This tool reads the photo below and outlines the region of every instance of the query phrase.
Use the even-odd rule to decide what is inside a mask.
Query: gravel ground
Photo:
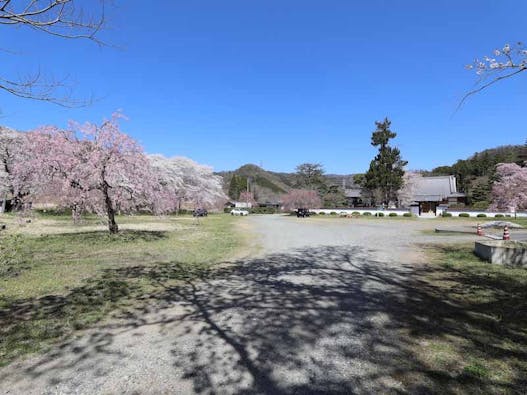
[[[258,255],[240,262],[213,280],[187,284],[179,288],[168,288],[152,297],[146,308],[97,326],[56,347],[45,355],[30,358],[0,369],[0,394],[77,394],[122,393],[128,394],[257,393],[399,393],[412,390],[398,380],[401,369],[412,369],[417,363],[409,350],[409,339],[401,338],[400,329],[404,325],[397,313],[407,298],[406,279],[414,264],[423,258],[412,243],[438,241],[438,236],[423,234],[421,230],[434,228],[434,221],[298,218],[275,216],[255,216],[239,219],[247,222],[262,247]],[[457,239],[474,240],[475,235],[460,235]]]

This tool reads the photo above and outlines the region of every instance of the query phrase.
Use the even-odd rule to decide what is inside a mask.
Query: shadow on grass
[[[78,232],[60,233],[40,236],[39,240],[47,241],[51,239],[55,239],[59,240],[63,243],[76,243],[80,242],[85,243],[98,243],[102,241],[113,242],[126,242],[143,241],[148,242],[168,238],[168,232],[164,231],[140,230],[121,230],[116,234],[111,234],[106,230],[102,230],[100,231],[90,231]]]
[[[153,287],[149,294],[140,296],[145,300],[143,308],[127,309],[126,320],[100,328],[86,339],[66,343],[20,374],[20,381],[45,376],[51,384],[70,381],[82,370],[88,378],[97,362],[99,377],[110,374],[113,364],[121,362],[123,357],[113,345],[116,336],[123,336],[141,327],[155,327],[162,350],[170,350],[174,368],[168,380],[190,380],[196,393],[407,393],[521,393],[527,384],[524,367],[527,356],[527,340],[524,304],[514,305],[525,293],[513,277],[495,282],[492,278],[482,284],[476,274],[434,266],[415,268],[409,264],[378,261],[373,251],[355,247],[316,247],[240,262],[233,267],[213,270],[206,266],[193,268],[177,263],[154,267],[141,266],[108,270],[102,278],[63,297],[15,304],[2,310],[2,325],[9,322],[13,325],[45,315],[63,316],[76,309],[83,315],[85,308],[112,298],[117,302],[137,294],[130,284],[147,280]],[[422,353],[422,343],[432,340],[463,339],[452,344],[462,356],[505,362],[510,371],[506,380],[494,380],[477,363],[438,367],[428,362]],[[495,289],[496,299],[489,298],[483,303],[459,296],[471,286]],[[508,311],[519,310],[523,313],[496,320],[490,315],[508,306]],[[456,284],[447,289],[429,281],[432,275]],[[172,313],[169,308],[175,304],[184,308],[185,313]],[[107,359],[105,364],[98,362],[101,354]]]

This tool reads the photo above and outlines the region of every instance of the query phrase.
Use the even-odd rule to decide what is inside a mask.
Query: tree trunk
[[[115,210],[112,203],[111,199],[109,195],[108,186],[105,182],[102,189],[102,190],[105,200],[106,209],[107,213],[108,221],[109,233],[114,234],[118,233],[118,226],[115,220]]]
[[[108,224],[110,233],[115,234],[119,233],[118,232],[118,226],[115,220],[115,212],[111,206],[109,206],[107,207],[108,219]]]

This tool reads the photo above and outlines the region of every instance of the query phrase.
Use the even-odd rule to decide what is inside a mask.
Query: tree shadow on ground
[[[424,279],[431,269],[414,267],[408,263],[378,261],[374,252],[358,247],[316,247],[239,262],[235,266],[213,271],[201,267],[189,274],[185,267],[176,263],[153,267],[140,266],[108,270],[107,275],[127,284],[138,279],[147,280],[157,286],[144,299],[143,309],[127,310],[123,320],[100,330],[93,337],[94,348],[90,337],[84,344],[68,343],[25,370],[24,377],[35,377],[47,374],[55,380],[69,380],[82,365],[80,361],[67,359],[73,347],[84,361],[112,351],[113,335],[145,326],[155,326],[163,336],[163,347],[170,347],[174,372],[183,372],[181,377],[170,377],[190,381],[196,393],[296,393],[494,393],[521,392],[527,384],[522,367],[514,362],[527,360],[527,341],[525,319],[494,322],[481,312],[494,309],[492,303],[484,305],[462,305],[442,288],[434,286]],[[464,342],[458,345],[460,353],[482,353],[489,357],[509,361],[513,372],[507,381],[494,381],[457,368],[438,369],[428,364],[420,353],[422,342],[432,338],[441,339],[461,338]],[[175,304],[185,307],[185,314],[171,315],[166,312]],[[457,276],[456,281],[469,286],[472,279]],[[502,342],[504,338],[519,346],[512,349]],[[55,363],[63,359],[69,363]]]
[[[59,239],[64,242],[75,242],[82,241],[85,243],[96,243],[102,241],[117,241],[126,242],[143,241],[147,242],[160,240],[168,237],[168,232],[166,231],[143,230],[125,229],[121,230],[116,234],[112,234],[106,230],[90,231],[81,231],[44,235],[39,238],[42,239]]]

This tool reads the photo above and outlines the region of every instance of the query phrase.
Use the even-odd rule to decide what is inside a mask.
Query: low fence
[[[374,215],[377,213],[383,213],[384,216],[389,216],[390,213],[394,213],[398,216],[402,216],[406,213],[409,213],[410,211],[406,209],[386,209],[382,210],[374,208],[370,209],[356,209],[310,209],[310,212],[315,212],[313,213],[319,214],[323,213],[327,215],[331,215],[333,213],[337,215],[351,215],[354,213],[358,213],[362,215],[366,212],[371,213],[369,214]]]
[[[458,209],[454,210],[448,209],[447,208],[446,213],[450,214],[454,217],[477,217],[500,218],[505,218],[503,217],[512,218],[527,218],[527,212],[502,212],[498,211],[470,210],[464,210]]]
[[[384,216],[389,216],[391,212],[397,214],[397,216],[402,216],[406,213],[410,213],[410,209],[393,209],[359,208],[361,209],[354,208],[338,209],[332,208],[334,209],[312,209],[309,211],[319,214],[323,213],[327,215],[349,215],[356,213],[363,215],[366,211],[372,215],[379,213],[383,213]],[[453,217],[471,217],[478,218],[476,217],[485,218],[527,218],[527,212],[518,212],[514,213],[510,212],[490,211],[478,210],[464,210],[458,209],[454,210],[448,209],[445,212],[449,214]],[[439,218],[442,215],[438,214]]]

